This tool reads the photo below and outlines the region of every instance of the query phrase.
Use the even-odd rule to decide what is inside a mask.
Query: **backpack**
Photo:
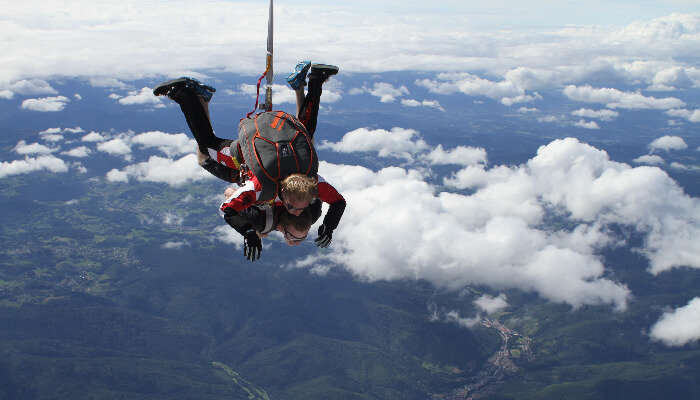
[[[253,118],[243,118],[239,125],[239,145],[245,163],[248,169],[258,180],[262,189],[257,201],[265,201],[272,200],[277,196],[280,182],[289,175],[299,173],[316,178],[318,170],[318,161],[311,137],[302,123],[295,117],[282,111],[270,111],[256,114]]]

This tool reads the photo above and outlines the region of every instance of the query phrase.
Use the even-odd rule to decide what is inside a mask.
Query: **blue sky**
[[[450,111],[442,103],[472,105],[489,101],[504,115],[530,116],[532,122],[574,133],[586,129],[606,133],[610,123],[647,113],[667,122],[632,165],[617,162],[604,151],[573,137],[546,143],[522,165],[491,165],[484,147],[428,145],[426,134],[405,123],[376,127],[359,120],[339,140],[319,143],[319,148],[340,154],[370,153],[387,162],[382,169],[323,162],[321,173],[340,188],[350,204],[330,252],[312,254],[297,263],[319,272],[337,264],[368,280],[419,278],[456,290],[470,284],[532,291],[547,299],[576,306],[602,303],[622,312],[634,297],[625,284],[609,278],[599,252],[623,239],[614,236],[607,226],[617,223],[630,224],[646,238],[639,251],[649,260],[649,278],[680,267],[700,268],[700,200],[687,194],[665,171],[675,169],[698,175],[697,127],[700,122],[700,65],[700,6],[689,1],[619,1],[615,2],[515,1],[462,2],[351,1],[339,3],[308,1],[276,1],[275,68],[282,75],[301,57],[340,65],[343,73],[326,84],[323,101],[325,107],[342,107],[351,96],[368,96],[376,108],[399,106],[438,114]],[[149,112],[165,118],[180,117],[172,103],[152,95],[145,83],[187,74],[209,81],[223,71],[253,77],[262,71],[267,19],[267,1],[92,1],[50,2],[30,0],[5,5],[0,23],[0,106],[9,112],[69,114],[83,100],[80,93],[64,92],[63,78],[76,79],[103,90],[105,97],[128,112]],[[0,165],[0,178],[41,170],[56,173],[86,173],[93,157],[108,154],[116,167],[101,178],[116,184],[134,181],[179,185],[206,177],[196,163],[191,140],[184,132],[92,131],[92,126],[61,127],[58,122],[15,144]],[[542,229],[546,214],[563,212],[575,227],[572,231]],[[573,107],[562,114],[544,108],[553,92]],[[278,104],[291,104],[293,95],[278,75],[275,98]],[[253,86],[247,84],[219,91],[216,96],[251,96]],[[386,77],[397,70],[413,77],[401,82]],[[679,315],[695,312],[698,303],[691,300]],[[435,169],[445,164],[454,170],[436,178]],[[136,149],[150,151],[148,159],[137,159]],[[699,327],[686,340],[700,337]],[[417,226],[414,215],[426,215]],[[230,237],[230,242],[240,245],[240,238]]]

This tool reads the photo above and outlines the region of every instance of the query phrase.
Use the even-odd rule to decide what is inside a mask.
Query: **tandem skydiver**
[[[240,171],[243,158],[238,140],[223,139],[216,136],[211,125],[208,107],[208,103],[215,91],[213,87],[205,85],[194,79],[184,77],[159,84],[153,91],[156,96],[165,95],[179,104],[189,127],[198,145],[197,152],[199,165],[222,180],[242,185],[219,208],[226,215],[235,216],[251,206],[259,203],[259,198],[262,188],[256,176],[249,171]],[[332,239],[332,233],[340,221],[346,204],[344,199],[335,188],[318,175],[312,177],[300,174],[294,174],[288,176],[279,183],[279,191],[273,203],[277,206],[283,206],[290,215],[299,216],[316,199],[329,203],[330,207],[318,232],[318,237],[315,241],[318,246],[325,247],[329,245]],[[330,76],[337,74],[338,68],[334,66],[321,64],[311,64],[308,60],[298,63],[293,73],[286,79],[296,94],[298,119],[305,127],[312,139],[316,128],[322,85]],[[245,235],[247,247],[261,248],[260,244],[254,241],[252,234]],[[308,71],[308,92],[303,93]],[[248,253],[244,245],[244,254]]]

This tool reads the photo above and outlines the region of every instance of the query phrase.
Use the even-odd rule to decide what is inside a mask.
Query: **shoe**
[[[325,82],[329,77],[337,74],[339,70],[338,66],[323,64],[312,64],[310,69],[309,76],[309,80],[313,77],[319,76],[321,78],[321,82]]]
[[[290,74],[287,78],[287,81],[292,89],[297,90],[304,86],[306,78],[307,73],[311,65],[311,61],[300,61],[295,67],[295,71]]]
[[[201,83],[195,79],[187,77],[183,77],[164,82],[160,84],[152,91],[155,96],[160,96],[165,95],[177,102],[185,90],[200,96],[208,103],[216,89],[210,86]]]

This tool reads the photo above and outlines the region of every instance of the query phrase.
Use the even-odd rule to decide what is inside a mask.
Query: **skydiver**
[[[155,96],[165,95],[179,104],[189,127],[198,145],[197,150],[198,162],[203,168],[222,180],[239,184],[242,180],[240,166],[243,159],[238,140],[223,139],[216,136],[211,125],[208,104],[216,89],[191,78],[184,77],[162,83],[153,90]],[[332,239],[332,234],[341,219],[346,203],[342,195],[319,175],[315,179],[301,174],[292,174],[280,182],[280,190],[274,203],[284,206],[291,215],[300,215],[316,197],[330,205],[323,222],[318,231],[318,237],[315,241],[319,247],[327,247]],[[308,61],[302,61],[297,64],[293,73],[288,76],[287,81],[296,93],[298,119],[304,124],[312,139],[316,128],[322,85],[329,77],[337,74],[338,70],[336,66],[321,64],[312,64]],[[261,188],[254,176],[250,173],[241,188],[236,191],[237,195],[221,205],[220,210],[225,213],[238,213],[256,203]],[[308,91],[303,92],[308,72]]]
[[[244,256],[251,261],[259,260],[262,249],[262,243],[261,239],[276,230],[282,233],[286,243],[290,246],[296,246],[305,240],[312,224],[320,218],[322,212],[320,200],[314,199],[309,206],[298,216],[288,212],[284,206],[267,204],[263,205],[254,205],[239,212],[233,212],[229,208],[223,215],[226,222],[244,237]],[[224,194],[227,199],[236,195],[234,188],[228,187]]]

